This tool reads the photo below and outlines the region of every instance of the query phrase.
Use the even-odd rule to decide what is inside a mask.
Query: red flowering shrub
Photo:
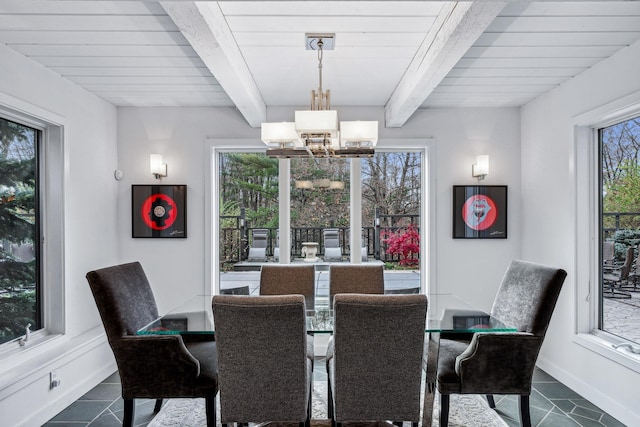
[[[411,224],[404,230],[400,230],[396,232],[388,231],[381,231],[381,240],[388,245],[386,252],[389,253],[400,256],[399,264],[403,266],[415,266],[419,263],[420,241],[419,232],[413,224]]]

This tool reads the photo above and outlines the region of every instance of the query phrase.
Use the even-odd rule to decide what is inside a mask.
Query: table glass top
[[[515,332],[516,328],[508,326],[481,310],[475,310],[472,305],[451,294],[429,294],[428,299],[428,307],[425,332],[467,333],[472,332]],[[214,334],[215,328],[211,305],[212,295],[198,295],[171,310],[164,315],[137,331],[138,335],[155,334]],[[307,310],[307,331],[317,334],[329,334],[333,332],[333,313],[326,300],[317,300],[315,310]]]

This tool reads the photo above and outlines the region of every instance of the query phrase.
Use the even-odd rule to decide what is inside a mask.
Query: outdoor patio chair
[[[603,297],[608,298],[614,298],[627,299],[631,298],[631,294],[623,289],[629,286],[629,279],[633,262],[634,254],[634,247],[632,246],[627,248],[624,263],[620,266],[606,267],[603,272]]]
[[[627,288],[632,291],[638,291],[640,288],[640,243],[637,247],[638,249],[638,256],[634,260],[632,267],[630,271],[629,276],[627,283]]]
[[[266,251],[268,243],[268,229],[254,229],[252,232],[252,243],[249,249],[248,261],[259,262],[266,262],[267,258]]]
[[[602,252],[603,266],[606,270],[607,267],[612,267],[614,264],[614,254],[615,256],[614,250],[615,246],[613,241],[603,241]]]
[[[324,261],[342,261],[342,251],[340,246],[339,235],[339,230],[335,228],[332,228],[323,230],[324,250]]]

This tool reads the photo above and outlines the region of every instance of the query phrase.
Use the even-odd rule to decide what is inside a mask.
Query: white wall
[[[25,347],[11,360],[0,361],[0,411],[3,425],[38,425],[47,420],[91,388],[115,369],[113,358],[106,342],[99,317],[85,277],[89,270],[118,262],[117,237],[113,231],[117,229],[116,186],[112,171],[116,168],[116,111],[114,107],[50,71],[0,44],[0,100],[18,104],[29,114],[36,112],[61,118],[64,129],[64,177],[65,199],[58,202],[64,204],[64,231],[65,245],[64,268],[64,304],[66,309],[65,328],[67,334],[39,348]],[[49,391],[49,371],[56,369],[62,382],[60,387]]]
[[[259,139],[260,129],[251,129],[235,110],[226,108],[118,108],[118,149],[119,163],[125,174],[118,191],[120,253],[124,259],[140,259],[149,275],[161,310],[168,308],[176,302],[202,290],[206,270],[210,267],[205,257],[205,180],[208,163],[205,139]],[[435,156],[432,160],[433,177],[436,181],[436,239],[435,258],[430,268],[436,268],[438,288],[464,294],[470,299],[488,309],[509,260],[518,257],[520,246],[519,108],[499,109],[419,110],[402,129],[380,129],[380,141],[435,137]],[[452,184],[477,184],[477,180],[471,177],[471,166],[477,154],[491,154],[491,173],[483,183],[490,185],[505,184],[509,186],[509,238],[505,240],[452,240]],[[188,239],[131,239],[130,184],[152,184],[157,182],[148,171],[148,154],[162,153],[168,165],[168,177],[161,180],[161,184],[188,184]],[[383,109],[353,108],[339,110],[340,119],[376,119],[383,123]],[[293,116],[291,109],[269,110],[269,120],[284,120]]]
[[[640,409],[637,404],[637,385],[640,381],[638,373],[581,346],[574,340],[576,327],[576,304],[584,304],[584,298],[576,299],[576,289],[585,296],[589,285],[586,280],[577,281],[577,266],[581,277],[588,277],[587,266],[578,261],[576,239],[589,234],[589,229],[582,225],[577,230],[575,223],[586,224],[585,218],[588,214],[588,204],[576,205],[576,193],[585,191],[586,182],[577,178],[575,169],[586,165],[575,163],[574,140],[574,117],[580,114],[621,98],[640,89],[640,43],[636,43],[524,107],[522,113],[522,250],[524,258],[561,267],[569,271],[539,361],[544,369],[627,425],[640,425]]]

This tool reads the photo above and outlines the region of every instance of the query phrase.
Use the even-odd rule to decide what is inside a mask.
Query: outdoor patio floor
[[[628,292],[631,296],[631,298],[622,299],[618,298],[604,298],[603,307],[604,330],[628,340],[636,343],[640,343],[640,287],[637,292]]]
[[[220,290],[228,289],[245,286],[249,286],[251,295],[257,295],[259,292],[260,271],[231,271],[220,273]],[[420,272],[416,270],[385,270],[384,274],[385,290],[411,289],[420,288]],[[316,271],[316,299],[328,299],[329,291],[329,270]]]

